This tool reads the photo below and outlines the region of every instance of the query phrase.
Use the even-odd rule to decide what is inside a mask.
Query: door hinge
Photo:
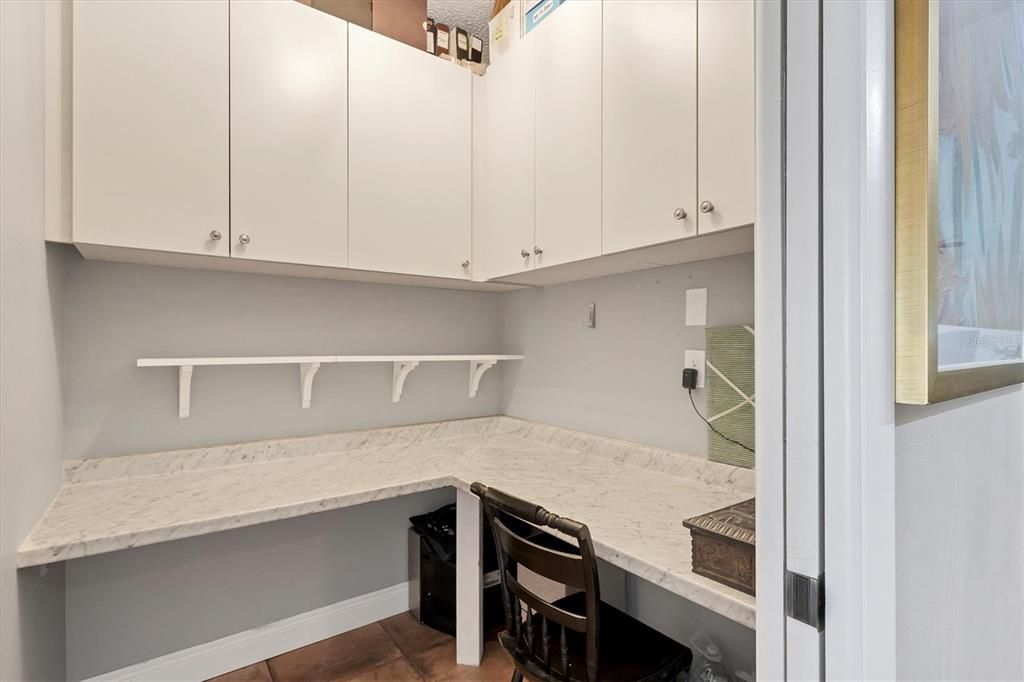
[[[786,610],[787,615],[820,631],[824,629],[825,600],[824,579],[823,575],[813,578],[787,570],[785,576],[785,588]]]

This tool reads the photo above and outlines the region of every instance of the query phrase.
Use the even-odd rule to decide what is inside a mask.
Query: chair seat
[[[602,601],[600,607],[599,668],[598,679],[617,682],[668,681],[680,679],[692,663],[692,653],[688,648]],[[499,635],[499,641],[528,678],[536,680],[571,680],[583,682],[587,680],[585,641],[584,634],[569,630],[566,635],[569,667],[568,676],[563,672],[560,651],[560,634],[558,626],[552,626],[548,633],[548,660],[545,666],[541,630],[541,616],[534,618],[534,649],[532,657],[526,651],[518,652],[515,639],[507,630]],[[581,591],[553,603],[560,608],[581,615],[585,614],[585,596]]]

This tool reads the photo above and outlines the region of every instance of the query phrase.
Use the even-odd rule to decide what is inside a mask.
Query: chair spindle
[[[569,678],[568,653],[568,649],[566,637],[566,627],[562,624],[560,639],[560,646],[561,660],[563,675],[567,681]]]
[[[541,625],[542,629],[541,635],[542,637],[542,652],[545,666],[547,670],[550,670],[549,646],[548,637],[548,622],[547,617],[543,617]]]
[[[532,653],[534,650],[534,637],[533,616],[531,608],[528,604],[527,609],[527,650]]]

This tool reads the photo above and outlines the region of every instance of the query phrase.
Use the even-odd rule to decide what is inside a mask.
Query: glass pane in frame
[[[937,356],[939,373],[973,368],[1012,365],[1024,360],[1024,166],[1024,2],[1009,0],[949,0],[939,3],[939,45],[937,177],[938,252],[937,269]]]

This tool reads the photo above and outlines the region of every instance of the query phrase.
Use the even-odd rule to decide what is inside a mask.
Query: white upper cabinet
[[[698,146],[698,233],[704,234],[753,223],[755,204],[755,97],[754,0],[698,0],[698,111],[699,123]]]
[[[350,24],[349,33],[349,265],[354,268],[431,276],[469,278],[471,251],[471,74],[468,70],[378,34]]]
[[[90,257],[196,265],[187,255],[232,256],[223,268],[268,272],[287,269],[298,274],[423,282],[417,276],[449,279],[450,286],[474,286],[464,280],[556,281],[561,273],[594,272],[594,258],[620,269],[689,257],[698,251],[671,242],[748,225],[754,221],[754,0],[574,0],[566,2],[506,52],[481,78],[448,61],[290,0],[74,0],[73,10],[72,240]],[[748,247],[736,234],[703,241],[711,252]]]
[[[697,0],[605,0],[603,4],[603,253],[610,253],[694,236],[697,232],[697,102]]]
[[[347,23],[292,0],[267,0],[260,2],[233,0],[230,5],[231,17],[231,249],[233,257],[282,262],[334,266],[347,266],[348,211]]]
[[[78,242],[198,254],[229,255],[228,131],[228,0],[124,2],[120,0],[92,0],[73,4],[73,239]]]
[[[474,276],[478,279],[488,279],[516,273],[530,268],[533,258],[534,236],[534,200],[535,128],[534,87],[535,53],[534,34],[527,34],[497,63],[488,68],[486,77],[474,80]]]
[[[534,31],[536,46],[535,88],[536,96],[536,267],[542,267],[601,255],[601,223],[602,57],[602,2],[575,0],[562,5]]]

